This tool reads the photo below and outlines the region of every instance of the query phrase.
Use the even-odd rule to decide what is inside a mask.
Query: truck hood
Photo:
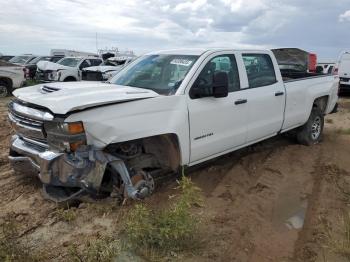
[[[71,67],[70,67],[62,65],[48,61],[39,61],[37,64],[37,68],[43,71],[50,70],[54,71],[68,69],[66,70],[70,70],[73,68]]]
[[[100,83],[93,81],[85,81],[83,82],[59,82],[39,85],[18,89],[13,92],[13,95],[20,100],[29,103],[47,108],[55,114],[65,114],[71,111],[79,110],[102,105],[136,100],[150,98],[160,96],[156,92],[146,89],[122,86],[106,83]]]
[[[102,73],[110,71],[118,71],[124,66],[94,66],[92,67],[88,67],[82,70],[85,71],[89,71],[102,72]]]

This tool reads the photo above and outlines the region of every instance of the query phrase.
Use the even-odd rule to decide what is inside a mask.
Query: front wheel
[[[9,88],[5,85],[1,83],[0,84],[0,98],[7,97],[10,93]]]
[[[297,133],[297,139],[300,144],[306,145],[308,146],[316,144],[320,142],[322,135],[324,124],[324,116],[322,112],[317,108],[313,108],[312,110],[309,118],[305,125],[300,128]]]

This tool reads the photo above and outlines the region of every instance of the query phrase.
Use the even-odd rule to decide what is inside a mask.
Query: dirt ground
[[[346,261],[350,258],[336,252],[333,244],[342,238],[341,218],[344,213],[349,211],[350,197],[350,128],[350,96],[340,99],[340,108],[339,113],[327,116],[322,143],[311,147],[299,145],[291,138],[280,136],[217,159],[205,165],[189,171],[190,178],[202,189],[205,205],[194,210],[203,220],[199,234],[201,241],[199,249],[174,256],[171,260],[198,261],[246,261],[255,262],[274,261],[278,262],[289,261],[321,262]],[[41,193],[41,185],[37,178],[22,176],[15,176],[11,170],[7,159],[8,147],[11,130],[6,119],[6,105],[9,99],[1,99],[0,107],[0,219],[11,218],[20,225],[19,232],[21,239],[31,250],[47,252],[47,261],[68,261],[68,247],[72,244],[78,245],[91,238],[95,238],[107,234],[120,223],[123,214],[132,206],[132,202],[125,207],[119,207],[105,200],[90,204],[84,203],[73,209],[74,219],[60,219],[56,205],[43,199]],[[175,182],[159,189],[153,196],[146,200],[151,207],[160,208],[175,191]]]

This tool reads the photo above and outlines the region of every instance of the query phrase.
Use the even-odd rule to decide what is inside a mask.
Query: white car
[[[327,74],[331,74],[333,73],[336,66],[336,62],[333,60],[327,60],[323,59],[318,61],[317,66],[318,67],[322,68],[322,71],[319,73]]]
[[[343,92],[350,92],[350,52],[349,52],[343,51],[345,52],[342,52],[338,59],[338,71],[340,79],[340,91]]]
[[[36,79],[43,82],[54,82],[61,81],[65,82],[80,81],[82,78],[82,69],[93,66],[98,66],[103,62],[101,58],[95,57],[65,57],[55,63],[47,61],[42,61],[38,62],[37,67]]]
[[[175,50],[155,52],[143,56],[123,68],[109,83],[89,82],[43,84],[14,91],[15,100],[9,104],[9,117],[16,132],[11,141],[9,160],[16,171],[37,174],[44,185],[44,193],[47,198],[57,201],[77,198],[83,194],[126,196],[135,199],[143,198],[152,193],[159,180],[173,176],[180,168],[195,165],[288,131],[293,131],[302,145],[313,145],[321,140],[325,115],[331,113],[336,106],[339,77],[335,75],[312,76],[292,79],[290,75],[282,75],[272,51],[264,50],[201,49],[197,50]]]
[[[82,70],[82,80],[93,81],[106,81],[110,79],[116,75],[122,68],[131,62],[137,57],[135,56],[119,56],[117,57],[113,57],[109,58],[102,64],[98,66],[90,67],[88,67]]]
[[[0,97],[5,97],[9,95],[13,90],[17,88],[22,87],[25,80],[25,68],[19,65],[14,64],[0,60]]]
[[[15,56],[9,60],[9,62],[14,64],[21,65],[26,65],[30,63],[31,61],[37,57],[36,55],[28,54],[25,54],[21,55]]]

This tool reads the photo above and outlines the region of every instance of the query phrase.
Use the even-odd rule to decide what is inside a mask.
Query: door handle
[[[280,96],[284,95],[284,92],[283,91],[279,91],[275,93],[275,96]]]
[[[236,106],[237,105],[247,103],[247,99],[239,99],[234,102]]]

